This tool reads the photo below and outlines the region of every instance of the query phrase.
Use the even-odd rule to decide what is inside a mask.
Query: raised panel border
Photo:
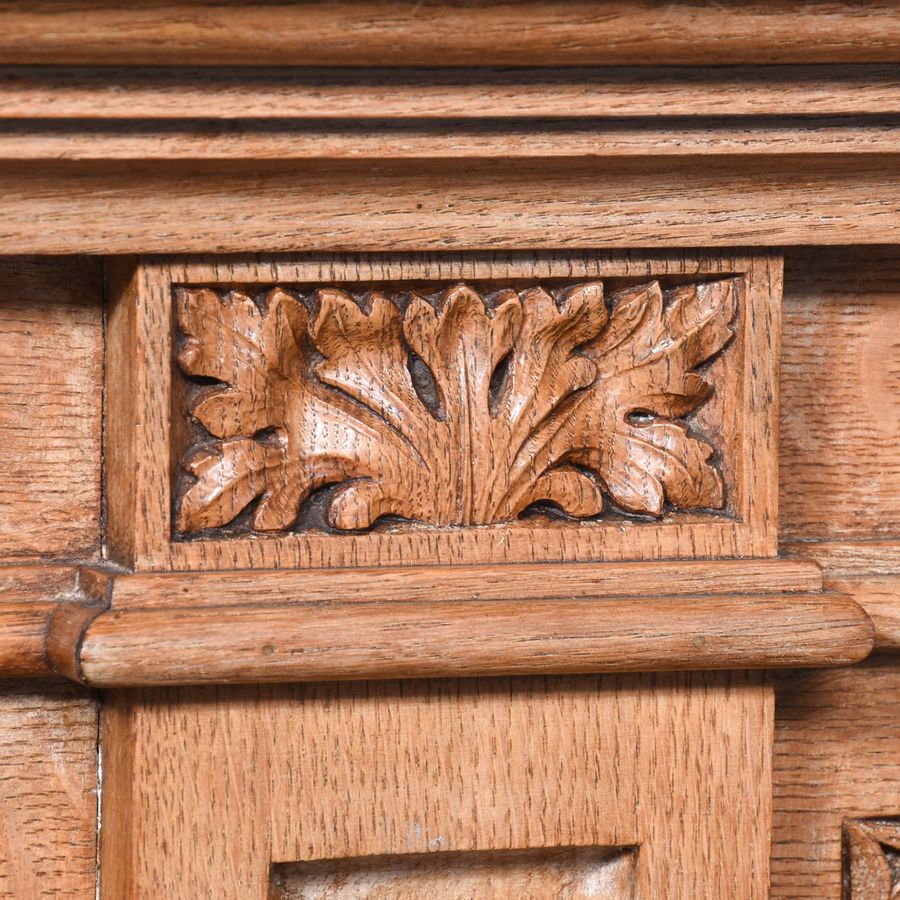
[[[137,570],[178,570],[336,567],[423,564],[554,562],[774,556],[776,552],[777,491],[776,436],[782,257],[769,251],[746,254],[660,253],[585,251],[579,254],[549,253],[377,254],[255,258],[142,258],[122,262],[111,276],[106,447],[109,543],[112,559]],[[309,533],[185,542],[172,541],[172,484],[175,465],[172,435],[174,325],[172,294],[173,285],[246,285],[408,281],[492,280],[686,277],[729,274],[742,275],[743,293],[738,330],[741,365],[730,420],[722,424],[734,467],[731,477],[737,501],[736,515],[731,519],[683,514],[661,523],[519,523],[498,527],[403,530],[344,535]]]

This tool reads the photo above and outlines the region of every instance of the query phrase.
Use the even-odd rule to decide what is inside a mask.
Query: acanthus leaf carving
[[[320,486],[337,485],[328,509],[329,525],[340,530],[366,529],[386,514],[433,525],[478,525],[513,520],[535,503],[549,502],[577,519],[602,513],[605,492],[622,510],[660,516],[666,501],[678,508],[719,508],[724,502],[721,475],[710,460],[714,448],[691,435],[682,418],[708,398],[712,388],[696,370],[727,344],[735,311],[734,281],[726,279],[663,292],[657,281],[615,294],[608,310],[601,281],[579,284],[551,293],[538,285],[518,292],[508,288],[483,296],[468,284],[454,284],[433,298],[372,290],[357,299],[339,288],[320,288],[305,302],[282,288],[272,288],[259,306],[247,293],[181,288],[176,292],[176,314],[184,339],[178,362],[188,376],[215,380],[192,399],[191,413],[217,443],[196,448],[184,465],[196,480],[182,493],[175,525],[183,533],[224,526],[258,497],[251,524],[258,531],[290,529],[304,501]]]

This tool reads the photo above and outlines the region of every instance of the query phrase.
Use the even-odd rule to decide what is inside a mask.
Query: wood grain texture
[[[21,900],[28,898],[65,898],[69,900],[94,900],[96,883],[97,765],[98,706],[94,698],[82,688],[58,682],[19,683],[6,680],[0,684],[0,897]]]
[[[853,154],[859,158],[896,153],[900,136],[900,126],[866,118],[720,119],[637,121],[610,120],[494,121],[476,124],[455,120],[360,124],[310,124],[305,121],[152,122],[143,119],[130,122],[63,121],[0,122],[0,160],[41,161],[156,160],[224,160],[463,159],[522,159],[623,157],[800,156],[813,157]]]
[[[96,687],[172,684],[234,683],[534,674],[844,665],[864,659],[872,649],[875,629],[860,607],[841,594],[719,596],[517,600],[368,602],[108,611],[79,618],[73,609],[54,619],[48,641],[56,670]]]
[[[663,6],[644,0],[554,2],[400,2],[361,0],[245,4],[230,0],[196,3],[148,0],[122,5],[107,0],[78,8],[46,0],[26,4],[12,0],[0,5],[0,57],[18,64],[217,65],[431,66],[528,65],[568,66],[660,63],[709,66],[719,64],[900,62],[900,33],[893,4],[884,0],[788,3],[783,0],[758,0],[752,3],[675,2]]]
[[[889,539],[818,541],[789,541],[782,544],[780,550],[785,558],[810,560],[819,564],[826,575],[833,578],[900,575],[900,541],[894,538]]]
[[[894,660],[874,659],[851,669],[786,673],[777,676],[774,815],[771,900],[838,898],[842,896],[842,826],[845,819],[878,818],[894,815],[900,810],[900,724],[896,715],[896,698],[900,689],[900,670]]]
[[[184,338],[177,357],[181,370],[198,383],[185,412],[205,430],[184,454],[192,480],[177,498],[176,529],[187,534],[228,526],[253,504],[249,527],[254,532],[287,532],[301,523],[317,489],[338,485],[324,508],[327,525],[340,531],[368,530],[384,516],[435,526],[492,525],[520,518],[536,504],[551,505],[573,520],[615,512],[661,518],[668,509],[720,510],[726,505],[722,471],[713,461],[722,424],[714,423],[712,444],[696,438],[684,418],[713,395],[715,384],[696,371],[732,341],[741,279],[730,278],[667,289],[656,280],[611,293],[600,280],[546,288],[535,284],[515,290],[500,282],[480,291],[464,282],[420,292],[401,283],[395,289],[319,287],[305,296],[277,287],[267,290],[260,304],[244,291],[177,288],[173,305]]]
[[[852,597],[865,611],[872,621],[876,632],[875,650],[900,652],[900,575],[889,576],[854,578],[829,579],[829,588]]]
[[[303,900],[312,896],[324,900],[346,900],[363,897],[373,900],[416,900],[425,896],[439,900],[450,900],[463,896],[476,900],[502,900],[514,896],[559,898],[563,900],[633,900],[636,896],[636,854],[628,849],[588,847],[406,854],[287,864],[273,867],[270,900]]]
[[[900,533],[900,333],[900,249],[895,247],[792,251],[785,264],[785,285],[780,454],[780,535],[782,539],[873,539]]]
[[[563,254],[357,255],[199,261],[150,257],[124,271],[109,320],[107,460],[110,554],[121,563],[143,569],[220,569],[394,565],[398,564],[612,560],[640,558],[770,556],[775,552],[775,455],[781,275],[780,260],[774,254],[701,256],[679,253],[651,254],[582,253],[571,256]],[[571,284],[573,279],[629,279],[621,285],[645,284],[648,273],[683,286],[692,274],[717,282],[716,275],[743,276],[732,345],[713,362],[706,375],[717,391],[692,417],[692,430],[715,443],[719,451],[716,466],[726,487],[724,513],[717,518],[704,511],[667,513],[656,523],[636,521],[624,516],[579,524],[548,516],[518,520],[480,529],[383,526],[364,533],[334,534],[333,526],[359,528],[368,524],[349,508],[345,518],[328,523],[327,517],[298,533],[273,534],[263,541],[228,533],[205,533],[202,540],[169,540],[173,527],[170,497],[178,463],[196,468],[197,492],[247,454],[226,456],[224,450],[257,442],[223,442],[219,457],[210,453],[213,443],[191,450],[200,438],[182,409],[195,408],[214,434],[239,435],[243,420],[271,412],[269,400],[251,405],[246,381],[254,382],[258,369],[235,367],[233,361],[253,356],[235,355],[213,328],[206,349],[196,335],[205,335],[219,302],[214,293],[185,293],[176,296],[213,300],[209,315],[196,315],[186,344],[176,344],[173,334],[173,288],[226,283],[265,294],[270,285],[334,284],[344,286],[394,283],[409,290],[436,281],[439,288],[460,278],[502,287],[505,283]],[[652,363],[632,379],[629,373],[632,360],[599,353],[596,364],[618,397],[660,392],[683,398],[671,404],[663,395],[628,407],[637,412],[678,412],[677,403],[702,395],[702,384],[687,368],[723,342],[727,317],[710,315],[707,307],[675,304],[660,318],[647,290],[623,294],[622,311],[644,313],[639,326],[622,328],[621,345],[632,332],[649,345],[683,331],[688,346],[684,354],[674,350],[656,378],[652,357],[642,351],[636,355]],[[361,371],[392,371],[399,382],[393,394],[369,376],[355,383],[350,358],[339,357],[348,342],[338,334],[352,325],[336,313],[328,318],[337,330],[322,329],[318,346],[332,357],[320,367],[333,384],[349,385],[337,408],[348,412],[337,421],[318,400],[313,406],[315,422],[330,422],[327,432],[314,431],[316,451],[325,437],[350,447],[348,404],[367,384],[380,395],[368,401],[380,415],[395,424],[390,433],[370,425],[367,441],[377,437],[367,461],[383,442],[393,447],[402,429],[417,421],[408,410],[422,405],[416,396],[404,406],[395,396],[406,376],[405,362],[388,359],[385,349],[395,346],[375,341],[370,333],[381,319],[356,313],[352,343],[370,351]],[[653,512],[661,494],[650,495],[655,482],[683,504],[691,498],[681,489],[681,477],[664,463],[661,449],[637,443],[640,422],[614,426],[601,414],[582,423],[588,432],[600,429],[620,442],[616,460],[635,454],[648,461],[643,473],[636,471],[623,478],[618,466],[604,473],[608,491],[623,507]],[[227,514],[215,520],[204,518],[202,503],[198,522],[175,521],[175,527],[211,525],[231,519],[257,494],[269,494],[256,511],[268,525],[284,527],[308,485],[279,475],[270,486],[261,482],[250,466],[244,479],[234,476],[243,498],[239,506],[225,493],[217,501]],[[178,349],[189,355],[188,365],[233,385],[225,391],[203,390],[195,405],[168,363]],[[527,371],[532,362],[544,364],[550,381],[531,389],[536,397],[552,400],[560,379],[556,367],[586,362],[552,358],[526,355],[519,363],[530,379],[541,373]],[[302,428],[292,422],[283,439],[258,444],[263,468],[274,470],[270,456],[279,452],[282,440],[303,438]],[[414,461],[403,464],[403,476],[415,498],[428,498],[434,485],[418,475]],[[422,339],[424,323],[431,322],[437,336],[441,319],[431,312],[431,319],[417,318],[416,356],[426,361],[436,341]],[[420,515],[427,522],[450,523],[476,517],[451,510]],[[246,312],[246,326],[257,333],[255,305],[228,299]],[[340,469],[329,470],[325,456],[317,464],[327,483],[344,479]],[[307,313],[283,290],[277,294],[278,306]],[[466,478],[460,473],[461,484],[482,491],[491,487],[483,478]],[[439,453],[435,471],[451,466],[450,443],[444,441],[446,461]],[[679,432],[665,432],[663,446],[674,450]],[[699,454],[697,471],[718,478]],[[431,372],[454,371],[458,365],[432,363]],[[526,345],[554,349],[554,343],[536,338]],[[619,326],[611,324],[605,333],[617,345]],[[698,319],[679,324],[676,308]],[[550,319],[564,319],[552,304],[545,304]],[[555,438],[565,452],[569,435],[562,431]],[[253,388],[258,399],[266,396],[265,382]],[[498,321],[485,314],[474,319],[488,325]],[[379,496],[369,493],[374,513],[378,513]],[[294,416],[304,422],[306,399]],[[380,305],[384,321],[389,323],[389,305]],[[519,299],[503,298],[513,313]],[[647,497],[639,497],[634,485],[647,487]],[[349,474],[364,477],[368,471],[360,466]],[[333,299],[338,309],[359,309]],[[354,490],[379,486],[360,481]],[[704,502],[720,502],[703,490]],[[490,454],[481,454],[482,461],[494,463]],[[524,452],[527,463],[533,450],[527,445]],[[293,454],[307,455],[299,443]],[[290,490],[303,489],[292,500]],[[470,409],[455,399],[451,405]]]
[[[71,567],[48,566],[0,566],[0,673],[5,677],[32,677],[51,674],[45,655],[45,640],[50,618],[60,603],[74,599],[77,593],[76,586],[77,570]]]
[[[0,560],[48,557],[86,558],[100,554],[100,440],[102,379],[102,320],[100,267],[96,262],[82,259],[47,259],[17,257],[0,259]]]
[[[582,564],[576,563],[473,566],[424,566],[295,570],[288,569],[235,572],[149,573],[125,574],[97,569],[90,573],[95,580],[89,596],[107,600],[114,610],[241,605],[249,601],[263,605],[336,602],[541,599],[552,590],[556,596],[570,598],[634,595],[813,593],[823,590],[822,573],[814,561],[760,560],[688,560],[675,562]],[[80,571],[83,584],[88,570]]]
[[[141,254],[145,253],[262,252],[404,250],[619,247],[668,247],[801,244],[889,243],[897,239],[900,217],[894,197],[900,193],[900,156],[874,156],[862,167],[854,156],[838,154],[815,160],[798,154],[761,159],[736,155],[660,162],[653,159],[557,160],[413,160],[257,161],[251,167],[234,162],[7,162],[0,173],[0,252]]]
[[[101,893],[104,898],[264,898],[268,888],[270,863],[390,854],[577,846],[640,845],[637,864],[640,895],[664,898],[731,896],[751,899],[767,896],[771,755],[759,750],[771,741],[772,699],[760,675],[739,672],[660,676],[447,681],[110,692],[104,710],[104,823],[115,821],[102,835]]]
[[[77,132],[90,134],[91,120],[140,120],[150,132],[162,120],[270,120],[362,120],[368,129],[385,120],[449,120],[501,119],[508,138],[519,120],[533,118],[547,120],[593,118],[609,119],[734,116],[792,117],[879,116],[900,113],[900,66],[785,66],[653,67],[643,57],[638,68],[535,68],[492,69],[488,67],[445,69],[430,67],[422,69],[313,69],[261,68],[115,67],[81,68],[68,66],[26,67],[17,65],[0,67],[0,118],[7,120],[77,120]]]

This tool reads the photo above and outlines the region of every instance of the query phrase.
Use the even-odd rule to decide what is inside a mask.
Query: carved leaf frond
[[[729,279],[670,290],[666,305],[659,283],[655,282],[626,291],[616,297],[610,324],[598,341],[583,348],[585,355],[596,363],[599,379],[616,399],[617,408],[622,418],[637,410],[670,417],[684,416],[708,398],[711,388],[702,376],[692,371],[723,349],[734,334],[730,326],[736,310],[735,280]]]
[[[278,424],[282,395],[280,379],[299,379],[302,352],[295,335],[305,336],[307,312],[301,303],[285,292],[276,290],[269,294],[265,318],[251,298],[235,290],[221,297],[212,291],[179,289],[176,298],[176,314],[186,341],[179,355],[179,364],[187,374],[215,379],[224,385],[205,389],[192,406],[192,415],[215,437],[226,438],[255,433]]]
[[[735,282],[731,279],[674,289],[665,299],[658,281],[639,286],[617,294],[608,327],[582,351],[597,367],[597,380],[578,402],[570,424],[576,435],[566,458],[594,469],[615,502],[626,511],[659,516],[666,501],[679,508],[719,508],[725,503],[722,477],[710,460],[715,450],[708,444],[689,435],[687,428],[674,420],[695,410],[710,395],[712,388],[696,369],[722,350],[733,335],[731,325],[736,309]]]
[[[311,333],[314,343],[325,358],[317,367],[317,374],[322,381],[345,392],[367,406],[397,429],[402,431],[423,412],[406,365],[406,355],[401,338],[400,311],[381,292],[371,292],[364,296],[362,308],[349,294],[330,287],[316,292],[318,311],[311,325]]]
[[[522,316],[521,304],[516,294],[510,291],[491,312],[487,309],[481,297],[470,287],[460,284],[444,291],[436,307],[421,297],[413,296],[404,316],[404,334],[413,352],[424,361],[434,376],[442,408],[448,410],[472,411],[482,420],[487,413],[490,378],[496,366],[510,351],[520,328]]]
[[[344,395],[332,394],[311,378],[312,356],[306,307],[289,293],[276,288],[266,296],[263,311],[246,295],[234,291],[221,297],[210,290],[180,290],[175,300],[179,323],[187,338],[178,362],[187,373],[222,380],[223,386],[201,391],[190,410],[213,437],[223,438],[219,453],[207,453],[184,466],[197,480],[181,497],[177,520],[179,531],[195,531],[231,522],[255,497],[262,497],[252,520],[256,530],[280,530],[291,526],[303,501],[319,486],[369,473],[372,455],[384,444],[380,430]],[[253,437],[263,431],[272,431],[278,439],[259,442]]]
[[[222,442],[217,452],[206,452],[195,455],[185,467],[197,480],[182,497],[177,519],[177,526],[180,531],[188,532],[218,527],[232,521],[255,499],[267,490],[270,470],[283,466],[285,460],[284,447],[280,445],[264,445],[252,439],[240,438]]]

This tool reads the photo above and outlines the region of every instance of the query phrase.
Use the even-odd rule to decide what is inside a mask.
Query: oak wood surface
[[[32,677],[51,673],[45,654],[45,640],[50,618],[60,603],[80,599],[76,588],[77,570],[71,567],[46,565],[32,566],[0,566],[0,672],[4,678],[15,677]]]
[[[783,539],[876,539],[900,534],[900,350],[900,251],[898,247],[792,250],[785,264],[784,331],[782,350],[779,535]]]
[[[391,2],[387,0],[355,0],[248,4],[232,0],[189,3],[172,0],[139,0],[125,5],[108,0],[77,6],[45,0],[30,3],[8,0],[0,6],[0,57],[18,64],[211,65],[322,65],[326,66],[453,65],[569,66],[660,63],[709,66],[719,64],[900,62],[900,33],[894,4],[885,0],[792,3],[785,0],[653,3],[646,0],[530,2]]]
[[[268,888],[270,863],[388,854],[551,847],[640,845],[637,864],[640,895],[662,898],[730,896],[751,899],[766,896],[769,836],[772,702],[760,674],[738,672],[562,678],[541,678],[108,692],[103,714],[104,774],[101,897],[264,898]]]
[[[146,67],[0,66],[0,118],[7,120],[121,120],[152,132],[156,120],[268,120],[351,120],[364,123],[361,133],[385,120],[415,120],[422,126],[429,120],[501,119],[506,135],[522,119],[641,118],[653,120],[675,117],[819,117],[885,115],[900,113],[900,66],[663,66],[642,58],[640,67],[582,68],[445,68],[397,69],[192,68],[184,66]],[[72,132],[90,134],[91,121],[78,121]],[[533,125],[536,140],[543,122]]]
[[[900,810],[900,723],[895,712],[900,688],[900,671],[894,658],[869,661],[851,669],[784,673],[777,676],[774,779],[774,816],[771,900],[841,898],[842,867],[841,852],[842,824],[845,819],[896,816]]]
[[[100,440],[102,381],[102,344],[101,269],[92,259],[0,258],[0,560],[55,557],[86,558],[100,554]]]
[[[801,244],[889,243],[897,238],[900,216],[895,198],[900,192],[900,156],[876,155],[863,167],[853,155],[836,154],[810,163],[809,157],[788,155],[766,159],[738,156],[659,162],[653,159],[535,160],[257,161],[250,168],[235,162],[132,162],[6,163],[0,172],[0,251],[52,253],[235,252],[400,250],[619,247],[668,247]]]
[[[829,580],[829,588],[853,597],[863,608],[875,627],[875,650],[881,652],[900,652],[900,575],[891,576],[833,579]]]
[[[900,574],[900,542],[895,538],[877,539],[784,542],[781,546],[781,551],[785,558],[813,560],[818,563],[826,575],[833,578],[896,575]]]
[[[820,568],[812,561],[762,560],[692,560],[645,563],[472,565],[289,570],[258,570],[239,572],[147,573],[127,574],[98,570],[91,572],[94,582],[85,593],[119,610],[136,609],[242,605],[251,600],[257,604],[395,601],[539,599],[548,595],[548,589],[561,598],[651,595],[817,592],[824,586]]]
[[[0,681],[0,897],[21,900],[28,898],[65,898],[69,900],[94,900],[96,887],[97,765],[98,705],[92,694],[77,686],[60,682],[27,682]]]
[[[0,159],[41,161],[154,160],[285,160],[502,158],[689,157],[802,155],[808,157],[853,154],[860,158],[897,152],[900,125],[867,120],[805,118],[791,121],[714,119],[623,122],[618,120],[489,123],[472,125],[456,120],[349,127],[338,124],[330,129],[320,124],[256,122],[112,123],[90,121],[84,124],[36,122],[0,124]]]
[[[571,600],[557,597],[539,600],[366,602],[103,611],[69,607],[53,620],[49,637],[50,657],[59,672],[94,686],[379,679],[394,678],[772,667],[799,665],[845,665],[867,657],[873,647],[874,628],[862,609],[842,594],[824,593],[681,597],[639,597]]]

